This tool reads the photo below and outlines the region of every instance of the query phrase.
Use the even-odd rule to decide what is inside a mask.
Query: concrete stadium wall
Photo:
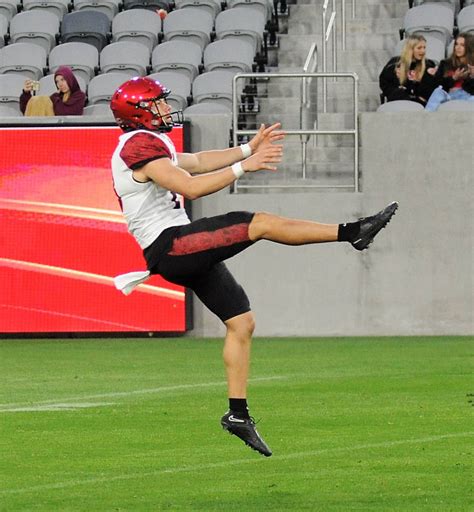
[[[194,202],[194,218],[240,209],[271,212],[282,215],[328,222],[342,222],[375,212],[393,199],[399,201],[400,209],[387,229],[381,233],[369,251],[359,253],[346,244],[326,244],[318,246],[286,247],[263,241],[227,262],[228,266],[247,291],[257,319],[256,336],[277,336],[473,334],[473,175],[474,171],[473,148],[474,118],[471,113],[446,112],[434,113],[361,113],[361,166],[362,192],[357,194],[337,192],[253,194],[232,195],[225,191]],[[195,327],[192,334],[198,336],[221,336],[224,331],[219,322],[195,299],[194,305]],[[201,149],[226,146],[222,130],[204,128],[205,118],[195,121],[195,130],[199,129]]]

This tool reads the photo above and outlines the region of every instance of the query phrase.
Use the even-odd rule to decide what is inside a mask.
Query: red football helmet
[[[172,92],[158,81],[145,77],[135,77],[121,85],[115,92],[112,98],[110,106],[116,120],[120,127],[125,130],[145,128],[146,129],[156,131],[170,131],[175,121],[172,117],[170,122],[160,115],[158,109],[157,101],[165,98]],[[174,111],[169,114],[169,116],[177,116],[176,122],[182,123],[182,111]],[[155,105],[155,112],[151,109]]]

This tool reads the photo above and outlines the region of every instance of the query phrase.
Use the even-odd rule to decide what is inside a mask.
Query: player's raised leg
[[[393,202],[375,215],[362,218],[355,222],[340,224],[324,224],[305,220],[291,219],[267,213],[255,213],[249,228],[249,238],[254,241],[265,239],[288,245],[300,245],[329,242],[342,241],[350,242],[353,247],[358,250],[363,250],[367,248],[381,229],[386,226],[398,207],[398,202]]]

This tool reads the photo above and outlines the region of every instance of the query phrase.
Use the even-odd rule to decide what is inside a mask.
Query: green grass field
[[[227,408],[225,380],[221,358],[222,342],[217,340],[160,339],[0,341],[0,511],[242,511],[403,511],[474,511],[472,488],[472,452],[474,429],[469,393],[474,391],[472,376],[472,337],[415,338],[256,339],[254,343],[249,403],[259,429],[275,454],[267,460],[221,429],[218,421]]]

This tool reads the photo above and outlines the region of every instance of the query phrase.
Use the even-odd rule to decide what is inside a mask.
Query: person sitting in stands
[[[27,116],[44,115],[48,116],[61,115],[82,115],[86,99],[85,93],[81,91],[78,82],[71,69],[66,66],[60,66],[54,74],[54,78],[58,91],[49,96],[33,96],[32,93],[35,82],[29,79],[25,81],[22,93],[20,97],[20,110]]]
[[[461,33],[456,37],[453,49],[452,55],[448,58],[441,61],[435,76],[439,85],[433,92],[425,108],[426,111],[435,112],[441,104],[451,100],[461,100],[474,101],[474,37],[468,33]]]
[[[436,70],[435,63],[426,58],[426,40],[422,35],[416,34],[408,37],[402,50],[400,57],[394,57],[386,64],[381,73],[379,79],[380,88],[387,101],[405,100],[417,102],[425,106],[429,97],[436,86],[436,82],[434,78]]]

